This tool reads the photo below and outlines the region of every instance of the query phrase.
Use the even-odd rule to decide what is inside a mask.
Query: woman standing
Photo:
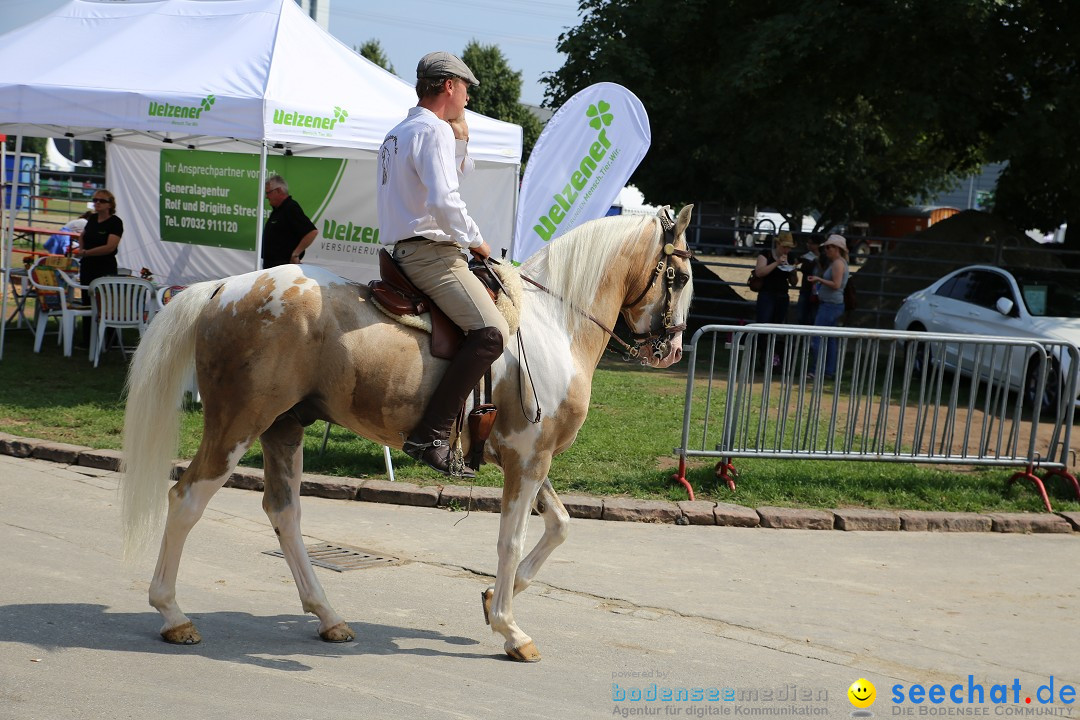
[[[818,308],[814,323],[814,326],[835,327],[844,312],[844,289],[848,281],[849,274],[848,253],[845,237],[832,233],[822,245],[821,250],[825,253],[826,269],[822,275],[810,275],[809,281],[817,285],[817,293],[819,300]],[[827,343],[824,373],[827,379],[832,379],[836,373],[837,355],[837,338],[830,338]],[[811,368],[817,368],[816,360],[821,338],[815,335],[811,344]],[[813,371],[809,376],[813,379]]]
[[[781,324],[786,322],[790,303],[789,288],[797,286],[797,271],[789,262],[788,253],[796,246],[790,232],[781,232],[776,237],[772,248],[761,253],[756,260],[754,275],[762,280],[763,284],[758,293],[755,318],[756,323],[766,323]],[[783,355],[781,342],[779,338],[772,361],[773,367],[778,366]],[[763,363],[767,336],[762,335],[760,351]]]
[[[79,241],[79,249],[73,253],[80,258],[80,284],[87,286],[96,278],[118,275],[117,254],[118,246],[124,231],[123,222],[115,213],[116,207],[114,194],[105,189],[100,189],[95,192],[92,200],[95,211],[88,219]],[[84,318],[82,336],[84,342],[88,342],[90,330],[88,319]],[[90,303],[89,292],[84,292],[83,299],[86,303]]]
[[[93,198],[94,212],[89,218],[80,238],[79,247],[76,253],[80,260],[80,284],[89,285],[92,280],[102,277],[116,275],[118,270],[117,259],[118,246],[124,231],[123,222],[115,213],[115,196],[106,189],[98,189]]]
[[[788,253],[796,246],[790,232],[782,232],[776,237],[772,248],[761,253],[756,260],[754,274],[764,282],[757,299],[755,321],[761,323],[782,323],[786,322],[790,302],[789,289],[797,285],[797,275],[795,269],[788,261]]]

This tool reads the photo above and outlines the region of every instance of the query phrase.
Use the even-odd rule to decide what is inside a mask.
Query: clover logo
[[[343,122],[348,116],[348,112],[345,110],[335,105],[334,110],[335,121],[339,122]]]
[[[593,129],[600,130],[602,126],[606,126],[610,125],[613,119],[613,115],[609,112],[611,108],[610,104],[605,101],[601,101],[594,105],[590,105],[586,113],[588,117],[592,118],[589,123]]]
[[[203,111],[209,111],[215,102],[216,98],[212,93],[204,98],[201,102],[201,106]]]

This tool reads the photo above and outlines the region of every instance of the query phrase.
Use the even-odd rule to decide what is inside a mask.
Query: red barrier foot
[[[1053,469],[1047,472],[1042,479],[1044,484],[1048,482],[1051,477],[1062,477],[1071,485],[1077,498],[1080,499],[1080,483],[1075,476],[1066,470]]]
[[[1045,487],[1041,479],[1033,473],[1031,466],[1027,470],[1014,473],[1008,480],[1007,485],[1011,486],[1016,481],[1022,479],[1026,479],[1032,482],[1043,501],[1046,508],[1047,512],[1053,512]]]
[[[671,479],[683,485],[687,492],[689,501],[693,501],[695,498],[693,488],[686,478],[686,460],[685,456],[680,456],[679,469],[677,473],[672,475]]]
[[[716,476],[720,481],[725,482],[731,491],[735,491],[736,485],[734,478],[738,473],[732,463],[722,460],[716,464],[714,472]]]

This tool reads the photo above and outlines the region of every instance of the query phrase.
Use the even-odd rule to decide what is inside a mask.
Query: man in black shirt
[[[306,250],[312,243],[317,235],[317,229],[298,204],[289,194],[287,182],[279,175],[274,175],[267,180],[265,187],[266,197],[273,209],[264,229],[262,252],[263,267],[268,268],[290,263],[300,263]]]

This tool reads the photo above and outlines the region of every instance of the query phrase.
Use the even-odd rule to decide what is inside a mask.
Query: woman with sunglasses
[[[124,229],[122,220],[115,213],[115,196],[106,189],[100,189],[95,192],[92,200],[95,211],[89,216],[79,242],[79,248],[76,252],[80,260],[80,283],[87,286],[93,280],[101,277],[118,275],[117,251]]]
[[[115,196],[107,189],[98,189],[94,194],[92,200],[94,212],[89,215],[86,225],[79,239],[79,247],[74,253],[80,260],[80,284],[87,286],[96,278],[118,275],[117,252],[119,243],[124,231],[123,222],[115,213]],[[82,335],[84,344],[89,341],[89,322],[84,317]],[[89,303],[89,297],[84,293],[83,301]]]

